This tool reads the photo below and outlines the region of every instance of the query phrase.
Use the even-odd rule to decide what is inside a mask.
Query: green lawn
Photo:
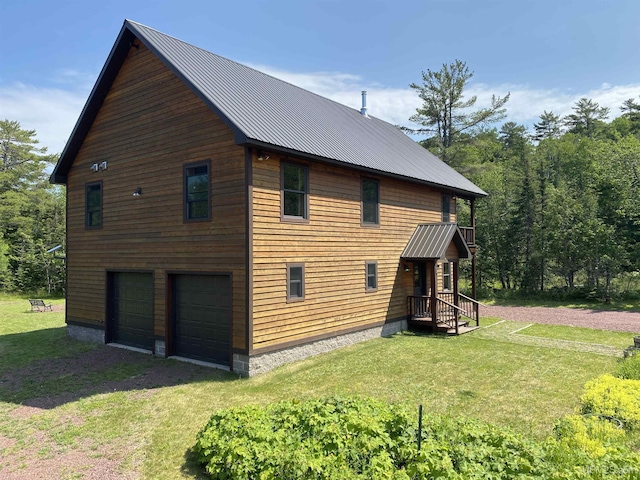
[[[513,335],[511,322],[501,322],[461,337],[446,337],[405,333],[386,339],[377,339],[285,366],[253,379],[240,379],[229,373],[109,347],[77,342],[66,337],[62,312],[30,313],[28,301],[11,297],[0,298],[0,476],[17,471],[26,474],[38,464],[52,476],[74,479],[102,468],[137,473],[143,478],[200,478],[200,470],[191,453],[196,434],[216,408],[249,403],[265,403],[287,398],[307,398],[337,393],[366,395],[388,400],[423,405],[426,411],[475,417],[539,437],[548,436],[556,419],[574,410],[585,381],[614,368],[620,340],[617,333],[576,330],[569,335],[563,327],[537,326]],[[591,344],[608,348],[584,348]]]

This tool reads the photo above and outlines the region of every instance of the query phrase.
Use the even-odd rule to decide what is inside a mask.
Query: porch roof
[[[439,259],[444,257],[447,249],[453,241],[459,253],[459,258],[471,258],[471,254],[464,238],[456,223],[450,222],[442,222],[444,223],[422,224],[418,225],[402,254],[401,258],[406,260],[427,259]]]

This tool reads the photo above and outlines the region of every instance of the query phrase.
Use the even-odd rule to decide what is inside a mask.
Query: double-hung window
[[[377,180],[367,179],[362,179],[362,186],[361,198],[362,206],[362,225],[379,225],[379,183]]]
[[[287,264],[287,302],[304,301],[304,264]]]
[[[369,292],[376,291],[378,286],[377,262],[372,261],[365,262],[366,274],[366,291]]]
[[[210,162],[203,162],[195,164],[189,164],[184,167],[184,217],[185,221],[195,221],[208,220],[210,217],[210,177],[209,173],[210,167]]]
[[[281,170],[282,198],[281,214],[283,219],[298,221],[303,221],[308,220],[308,171],[307,167],[302,165],[289,163],[281,163]]]
[[[444,262],[442,266],[443,270],[442,269],[443,290],[451,290],[451,263],[449,262]]]
[[[89,229],[100,228],[102,227],[102,182],[96,182],[85,185],[85,228]]]

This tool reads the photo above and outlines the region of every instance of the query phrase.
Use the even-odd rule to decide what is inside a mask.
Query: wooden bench
[[[31,310],[32,312],[36,311],[38,312],[42,312],[47,310],[52,311],[52,304],[45,304],[43,300],[41,299],[29,299],[29,301],[31,305]]]

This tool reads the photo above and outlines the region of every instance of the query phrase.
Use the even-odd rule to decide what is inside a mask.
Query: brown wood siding
[[[68,175],[68,282],[67,303],[68,319],[103,326],[105,319],[105,270],[153,270],[155,279],[154,332],[157,337],[165,337],[167,272],[231,272],[233,281],[233,348],[246,349],[245,323],[246,319],[246,250],[244,149],[234,144],[232,132],[169,70],[143,45],[131,49],[82,146]],[[211,160],[211,221],[187,223],[183,221],[183,167],[186,163]],[[84,224],[85,204],[84,183],[103,180],[103,224],[100,230],[86,230]],[[90,165],[105,161],[109,164],[106,171],[90,172]],[[134,198],[133,193],[140,186],[143,194]]]
[[[259,162],[254,156],[253,172],[253,350],[276,348],[280,345],[302,342],[307,338],[372,326],[386,321],[399,319],[406,315],[406,297],[413,294],[413,272],[405,272],[400,256],[418,223],[441,222],[441,192],[428,187],[380,177],[380,226],[361,226],[361,176],[358,172],[337,167],[309,163],[309,224],[288,223],[280,220],[280,159],[273,155],[271,159]],[[286,304],[286,263],[305,263],[305,300],[300,302]],[[365,261],[376,261],[378,266],[378,289],[374,292],[365,292]]]
[[[445,255],[446,259],[451,260],[457,260],[459,257],[459,253],[457,248],[455,244],[456,243],[452,241],[448,247],[445,253]]]

